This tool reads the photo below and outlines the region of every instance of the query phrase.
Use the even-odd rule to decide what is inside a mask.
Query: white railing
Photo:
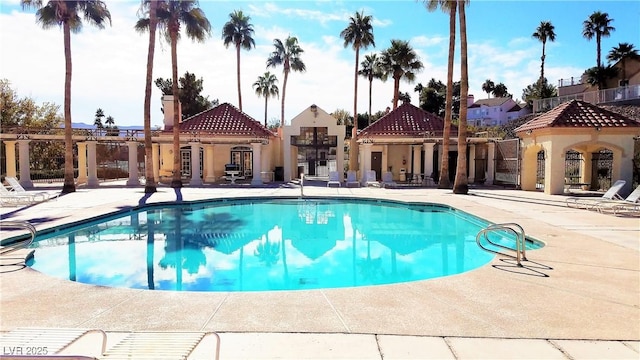
[[[560,79],[558,82],[558,87],[562,87],[578,85],[583,84],[582,80],[582,76],[578,77],[572,77],[568,79]]]
[[[547,111],[567,101],[575,99],[587,102],[593,104],[612,103],[616,102],[640,99],[640,84],[638,85],[633,85],[604,90],[587,92],[563,96],[551,98],[539,99],[533,101],[533,108],[534,112]]]

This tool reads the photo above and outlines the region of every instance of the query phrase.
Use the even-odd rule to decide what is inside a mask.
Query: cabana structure
[[[583,101],[572,100],[562,104],[547,112],[536,117],[514,130],[522,140],[521,186],[523,190],[536,190],[537,185],[543,185],[545,194],[563,194],[568,186],[578,185],[593,190],[600,189],[599,179],[606,178],[609,185],[616,180],[625,180],[626,184],[622,192],[629,193],[632,187],[634,147],[634,138],[640,136],[640,120],[632,119]]]

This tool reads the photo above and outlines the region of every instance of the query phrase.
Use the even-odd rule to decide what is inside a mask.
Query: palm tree
[[[198,7],[198,1],[184,0],[167,0],[157,4],[158,27],[164,35],[166,41],[171,44],[172,76],[172,87],[174,116],[173,125],[173,177],[171,183],[171,187],[176,188],[182,187],[181,170],[180,145],[180,127],[178,89],[177,42],[180,36],[180,27],[182,23],[185,27],[185,30],[188,37],[195,41],[203,42],[210,33],[211,26],[203,11]]]
[[[276,84],[278,81],[275,75],[267,71],[261,76],[259,76],[257,81],[253,85],[255,92],[258,97],[265,97],[264,127],[268,126],[267,125],[267,102],[270,97],[279,97],[279,89]]]
[[[414,92],[416,92],[418,93],[418,97],[420,98],[422,91],[425,89],[422,83],[418,83],[414,88]]]
[[[153,79],[153,66],[158,18],[157,17],[158,0],[144,1],[142,4],[142,11],[148,13],[146,17],[139,19],[135,27],[136,31],[140,32],[149,31],[149,38],[145,85],[144,113],[143,113],[144,129],[145,165],[145,194],[156,193],[157,186],[153,169],[153,157],[151,127],[151,99]]]
[[[304,51],[298,44],[297,38],[293,36],[288,36],[284,43],[279,39],[274,39],[274,45],[275,49],[269,56],[267,60],[267,67],[274,67],[279,65],[283,66],[284,79],[283,83],[281,105],[281,127],[284,126],[285,117],[284,113],[285,105],[286,85],[290,71],[295,71],[302,72],[306,71],[306,67],[300,56]]]
[[[587,40],[591,40],[595,35],[597,47],[597,67],[602,67],[601,58],[601,38],[610,36],[611,32],[615,30],[615,28],[609,24],[614,20],[609,18],[608,13],[603,13],[599,11],[596,11],[590,15],[588,19],[583,22],[583,35]]]
[[[356,12],[354,16],[350,17],[349,25],[340,33],[340,37],[344,39],[344,44],[345,49],[350,43],[355,51],[354,93],[354,119],[357,119],[357,98],[359,66],[359,52],[361,47],[365,49],[371,46],[375,47],[374,37],[371,23],[372,17],[363,15],[363,12],[360,13]],[[353,124],[357,127],[357,120]]]
[[[551,42],[555,41],[556,35],[554,31],[554,27],[550,21],[541,21],[535,32],[532,35],[532,37],[538,39],[542,44],[541,67],[541,72],[540,79],[544,79],[544,69],[545,57],[546,57],[545,53],[545,49],[547,40],[551,41]]]
[[[408,41],[393,39],[389,48],[381,52],[381,67],[386,74],[391,76],[394,80],[393,110],[397,108],[399,96],[399,82],[403,78],[409,82],[413,82],[415,78],[415,72],[419,71],[423,68],[423,64],[419,59],[415,51],[410,45]]]
[[[104,126],[101,119],[105,117],[103,110],[100,108],[99,107],[96,111],[95,117],[94,124],[98,130],[103,128]]]
[[[239,108],[242,112],[242,101],[240,75],[240,49],[251,50],[252,47],[255,47],[255,42],[252,36],[254,33],[253,25],[249,23],[250,19],[250,16],[245,16],[241,10],[234,10],[230,15],[229,13],[230,19],[224,26],[222,32],[222,37],[225,47],[228,48],[229,44],[234,44],[236,49],[237,81]]]
[[[468,80],[467,34],[466,27],[466,16],[465,7],[469,1],[467,0],[458,0],[460,28],[461,56],[461,78],[460,109],[458,125],[458,146],[457,167],[453,190],[454,194],[468,194],[467,162],[467,138],[466,134],[467,130],[467,100],[469,87]]]
[[[504,83],[499,83],[497,84],[496,84],[492,92],[494,96],[498,98],[507,97],[510,95],[506,86]]]
[[[618,68],[608,65],[609,66],[597,67],[593,67],[585,71],[587,83],[598,88],[598,90],[602,90],[606,88],[606,83],[608,79],[612,79],[618,75]]]
[[[433,11],[439,7],[449,15],[449,36],[448,65],[446,90],[445,109],[445,114],[443,128],[443,136],[442,153],[440,165],[440,170],[438,184],[438,188],[442,189],[446,189],[450,188],[449,169],[449,162],[448,158],[450,142],[450,130],[452,121],[453,99],[453,77],[454,65],[455,45],[456,23],[457,1],[437,0],[425,0],[425,4],[428,10]]]
[[[111,15],[104,2],[97,0],[74,1],[56,0],[51,0],[45,5],[43,0],[21,0],[22,9],[32,8],[36,9],[36,22],[41,24],[44,30],[55,27],[62,27],[65,59],[64,115],[65,131],[65,157],[63,193],[75,192],[73,157],[72,123],[71,114],[71,91],[72,69],[71,46],[70,37],[72,32],[78,32],[82,29],[83,23],[80,15],[84,15],[84,21],[102,30],[107,19],[111,25]]]
[[[369,96],[368,119],[368,125],[371,125],[372,99],[372,82],[374,78],[383,79],[383,74],[383,73],[380,67],[380,60],[377,55],[377,54],[373,53],[369,55],[365,55],[365,60],[361,64],[362,69],[358,71],[360,75],[367,78],[369,82]],[[387,80],[385,76],[383,80]]]
[[[625,63],[627,59],[632,60],[630,59],[640,60],[640,56],[635,48],[633,44],[625,43],[619,43],[617,47],[613,47],[610,51],[607,56],[607,60],[610,62],[615,62],[620,61],[622,70],[622,79],[625,83],[629,80],[626,77],[626,67]]]
[[[489,98],[491,93],[494,91],[495,87],[495,86],[494,82],[489,79],[487,79],[482,85],[482,90],[488,94],[488,98]]]

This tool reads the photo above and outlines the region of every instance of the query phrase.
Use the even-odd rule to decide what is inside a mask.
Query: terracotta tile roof
[[[509,112],[517,112],[521,110],[523,108],[518,104],[516,103],[513,107],[506,111]]]
[[[224,135],[257,137],[269,137],[275,135],[260,123],[234,106],[228,103],[224,103],[186,119],[180,125],[180,132],[189,132],[196,131],[209,133],[213,135]]]
[[[609,128],[640,127],[640,119],[631,119],[623,115],[613,112],[583,101],[575,100],[571,100],[560,105],[547,112],[536,117],[526,123],[515,129],[515,132],[519,132],[551,127],[578,128],[588,128],[592,127]]]
[[[443,126],[444,120],[436,115],[425,111],[409,103],[404,103],[375,122],[361,131],[357,138],[379,136],[424,137],[426,132],[432,132],[434,136],[442,137]],[[451,136],[457,136],[457,126],[451,125]]]
[[[513,99],[512,98],[506,97],[499,97],[497,98],[481,99],[474,102],[474,104],[468,107],[478,107],[483,106],[492,107],[504,105],[503,104],[508,101]]]

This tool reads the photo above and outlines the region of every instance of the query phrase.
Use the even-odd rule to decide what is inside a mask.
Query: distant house
[[[531,112],[529,108],[524,105],[519,104],[511,98],[503,97],[484,99],[479,100],[474,102],[473,96],[470,96],[468,100],[469,104],[468,107],[467,120],[469,125],[480,126],[497,126],[502,125],[510,121],[518,118]]]

